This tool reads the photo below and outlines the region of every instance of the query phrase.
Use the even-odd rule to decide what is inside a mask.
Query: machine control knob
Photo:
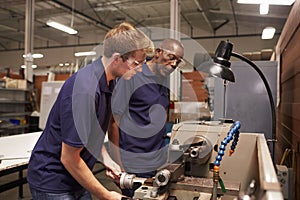
[[[199,154],[200,150],[201,152],[201,147],[191,147],[190,152],[190,157],[193,158],[198,158]]]
[[[158,181],[161,182],[165,182],[166,178],[164,175],[160,174],[158,176]]]
[[[136,176],[133,174],[128,174],[125,172],[121,174],[120,181],[120,185],[121,189],[132,189],[133,187],[133,180]]]
[[[170,171],[166,169],[164,169],[160,171],[156,174],[155,179],[155,183],[159,186],[163,186],[167,185],[168,181],[169,182],[171,175]]]

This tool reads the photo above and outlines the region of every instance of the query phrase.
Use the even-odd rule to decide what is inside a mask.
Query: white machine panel
[[[62,86],[64,82],[65,81],[53,81],[49,82],[43,82],[42,84],[41,99],[40,112],[39,127],[40,129],[44,129],[46,124],[49,113],[53,105]]]

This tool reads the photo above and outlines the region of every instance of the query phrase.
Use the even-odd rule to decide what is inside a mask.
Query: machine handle
[[[183,149],[196,146],[202,146],[204,142],[205,141],[202,141],[198,142],[190,144],[180,145],[180,148]]]
[[[132,198],[126,197],[122,197],[121,200],[132,200]]]

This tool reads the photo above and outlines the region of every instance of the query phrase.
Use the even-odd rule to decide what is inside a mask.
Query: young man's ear
[[[120,57],[121,59],[121,57],[120,53],[113,53],[112,56],[112,60],[115,61],[117,61]]]

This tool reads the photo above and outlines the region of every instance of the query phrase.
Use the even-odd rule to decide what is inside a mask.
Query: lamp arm
[[[247,63],[252,67],[254,68],[261,78],[266,88],[270,103],[272,116],[272,144],[273,142],[272,148],[273,152],[272,157],[273,163],[275,163],[275,151],[276,133],[276,114],[275,105],[273,99],[272,93],[269,85],[267,80],[262,72],[257,65],[255,65],[252,61],[241,55],[237,53],[233,52],[232,51],[231,55]]]

